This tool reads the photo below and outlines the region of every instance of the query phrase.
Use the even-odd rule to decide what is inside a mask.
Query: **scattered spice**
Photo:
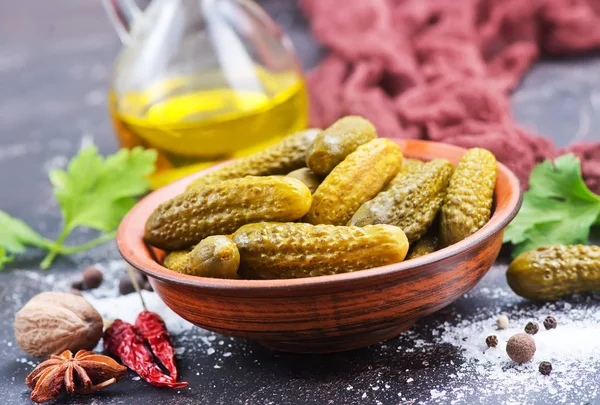
[[[508,328],[509,324],[509,320],[507,316],[505,315],[500,315],[497,320],[497,325],[498,329],[504,329]]]
[[[493,335],[491,335],[486,338],[486,345],[489,347],[497,347],[498,343],[498,339],[497,336]]]
[[[547,316],[543,322],[543,324],[546,330],[555,329],[557,326],[557,322],[554,316]]]
[[[527,334],[533,335],[537,334],[539,330],[539,326],[538,323],[534,322],[528,322],[525,327],[524,329]]]
[[[552,369],[552,365],[550,362],[546,361],[542,361],[539,365],[539,372],[544,375],[548,375],[551,373]]]
[[[529,361],[534,356],[536,349],[535,343],[533,339],[527,334],[523,333],[519,333],[513,336],[507,341],[506,351],[509,357],[514,361],[518,363],[524,363]]]
[[[176,381],[178,377],[178,373],[174,358],[174,350],[171,343],[171,339],[164,322],[160,316],[156,313],[145,310],[138,315],[135,326],[143,337],[149,344],[154,354],[161,362],[169,372],[172,379]]]
[[[103,274],[101,270],[96,267],[97,266],[92,265],[87,267],[82,274],[83,280],[83,284],[86,289],[96,289],[102,284],[103,280]]]
[[[71,283],[71,289],[76,290],[80,290],[78,291],[84,290],[83,280],[76,280]]]
[[[175,389],[183,388],[187,386],[188,382],[177,382],[170,376],[164,374],[160,368],[155,362],[152,354],[145,345],[144,341],[135,326],[121,320],[117,319],[112,324],[104,333],[104,349],[109,353],[120,358],[122,362],[150,384],[159,387],[169,387]]]
[[[59,355],[53,355],[47,360],[38,365],[26,378],[26,384],[32,391],[30,399],[35,402],[40,403],[51,400],[59,396],[62,392],[84,394],[91,393],[113,384],[124,377],[127,369],[108,356],[103,356],[87,350],[80,350],[74,357],[71,351],[67,350]]]
[[[119,293],[122,295],[126,295],[132,293],[136,291],[135,287],[132,281],[129,276],[126,274],[120,278],[119,283]],[[139,286],[143,286],[147,280],[143,274],[136,271],[135,276]]]

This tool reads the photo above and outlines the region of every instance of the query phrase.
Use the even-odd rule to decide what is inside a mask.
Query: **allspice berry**
[[[546,330],[555,329],[557,326],[557,321],[553,316],[549,316],[544,319],[543,324]]]
[[[88,289],[93,289],[97,288],[102,284],[103,280],[103,273],[95,266],[89,266],[85,268],[82,274],[84,286]]]
[[[83,281],[81,280],[76,280],[71,283],[71,288],[74,290],[78,290],[80,291],[84,289]]]
[[[493,335],[491,335],[486,338],[486,345],[489,347],[497,347],[498,343],[498,339],[497,336]]]
[[[514,361],[518,363],[524,363],[530,360],[534,355],[536,350],[536,346],[534,341],[532,337],[525,333],[519,333],[513,336],[507,341],[506,351],[509,357]]]
[[[535,322],[528,322],[525,327],[524,329],[527,334],[534,335],[539,331],[539,325]]]
[[[119,283],[119,291],[121,295],[126,295],[135,292],[135,287],[127,273],[120,278]],[[144,283],[145,285],[146,279],[143,274],[136,271],[135,276],[138,284],[140,288],[144,288]]]
[[[498,329],[504,329],[508,328],[509,322],[509,320],[507,316],[505,315],[500,315],[497,320],[497,325]]]
[[[542,361],[539,365],[539,372],[544,375],[548,375],[551,373],[552,369],[552,365],[551,363],[546,361]]]

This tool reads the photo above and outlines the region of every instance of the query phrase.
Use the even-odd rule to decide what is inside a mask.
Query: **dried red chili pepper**
[[[135,326],[143,337],[149,344],[153,353],[162,363],[169,372],[173,380],[177,380],[178,376],[178,372],[176,366],[174,356],[174,351],[171,342],[170,336],[167,330],[164,322],[158,314],[145,310],[136,317]]]
[[[163,373],[159,366],[155,363],[152,354],[145,345],[143,339],[140,335],[135,326],[118,319],[104,332],[104,349],[109,353],[120,358],[123,363],[152,385],[160,387],[168,387],[176,389],[185,387],[189,384],[186,382],[177,382],[171,377]]]

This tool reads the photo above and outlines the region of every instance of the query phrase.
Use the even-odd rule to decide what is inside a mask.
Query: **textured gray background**
[[[94,141],[103,153],[113,153],[117,147],[108,117],[106,95],[111,66],[120,45],[98,1],[66,0],[0,0],[0,209],[24,219],[50,238],[56,235],[60,218],[47,177],[48,170],[63,166],[84,142]],[[388,350],[385,344],[348,353],[325,356],[298,356],[271,352],[254,343],[236,339],[224,338],[233,353],[232,359],[217,370],[201,353],[180,360],[183,377],[194,389],[176,396],[170,390],[158,390],[129,378],[110,389],[91,398],[62,399],[56,403],[130,404],[159,403],[184,404],[249,404],[356,403],[360,398],[346,386],[369,387],[369,382],[382,376],[393,382],[391,389],[371,392],[366,403],[399,404],[397,391],[409,400],[427,403],[432,380],[443,387],[449,369],[442,373],[434,367],[423,367],[423,359],[460,363],[461,359],[455,348],[444,347],[419,354],[404,354]],[[519,121],[551,137],[560,145],[583,140],[600,140],[600,57],[589,57],[576,60],[542,62],[534,68],[514,97],[515,113]],[[50,286],[30,281],[43,252],[31,251],[0,276],[0,403],[13,404],[28,403],[29,392],[22,382],[32,366],[17,361],[24,356],[14,342],[12,323],[15,311],[30,297]],[[504,264],[502,259],[468,298],[462,298],[449,308],[419,323],[414,329],[417,336],[427,340],[431,335],[430,325],[445,321],[453,322],[456,312],[466,318],[477,308],[481,311],[492,310],[482,288],[504,287]],[[323,53],[306,34],[306,24],[293,1],[263,1],[268,10],[290,34],[307,68],[315,65]],[[91,262],[119,258],[116,249],[110,246],[71,259],[59,258],[52,271],[58,279],[69,277]],[[512,304],[518,299],[510,296],[494,300],[495,308]],[[529,403],[552,403],[552,397],[532,396]],[[471,403],[478,403],[477,383],[474,377]],[[581,394],[570,399],[576,404],[586,397],[584,388]],[[409,376],[421,377],[410,385],[405,382]],[[179,342],[193,353],[193,343]],[[497,403],[510,399],[499,394]],[[401,337],[388,343],[392,345],[405,339]],[[73,236],[72,243],[85,235]]]

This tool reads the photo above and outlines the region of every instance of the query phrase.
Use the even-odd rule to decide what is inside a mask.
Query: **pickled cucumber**
[[[312,171],[318,175],[324,176],[331,172],[334,168],[359,146],[377,138],[376,129],[371,122],[359,116],[347,116],[338,120],[329,127],[319,133],[310,146],[306,155],[306,164]]]
[[[309,189],[313,194],[321,183],[321,178],[318,176],[308,168],[302,168],[291,172],[287,174],[287,176],[298,179],[304,183]]]
[[[179,250],[193,246],[208,236],[230,234],[244,224],[263,221],[293,221],[302,217],[310,208],[312,197],[309,189],[300,180],[282,176],[248,177],[226,180],[216,184],[200,186],[190,190],[162,204],[154,211],[146,222],[145,233],[145,240],[152,245],[167,250]]]
[[[390,188],[378,194],[375,198],[362,204],[348,223],[348,225],[362,226],[377,224],[388,224],[398,226],[404,231],[410,243],[420,239],[433,222],[441,207],[453,168],[452,164],[448,161],[443,159],[435,159],[423,165],[421,169],[407,174],[401,173],[396,176],[394,183]]]
[[[240,262],[240,256],[236,245],[231,239],[226,236],[220,235],[210,236],[202,240],[189,254],[189,273],[196,276],[237,279],[239,277],[237,273]]]
[[[168,253],[165,257],[163,261],[163,266],[171,270],[181,273],[185,274],[189,274],[189,250],[182,250],[180,251],[175,251]]]
[[[408,174],[421,170],[426,163],[426,162],[423,161],[418,159],[410,158],[404,158],[402,163],[402,167],[400,171],[402,173]]]
[[[509,285],[515,293],[525,298],[538,301],[544,301],[555,300],[561,297],[579,293],[600,291],[600,246],[574,245],[547,245],[519,255],[510,265],[506,274],[507,280]]]
[[[457,166],[450,180],[446,196],[441,210],[440,233],[441,246],[447,246],[460,241],[472,234],[484,226],[490,218],[494,192],[496,181],[497,165],[495,156],[487,150],[479,148],[468,149]]]
[[[402,155],[397,144],[387,139],[379,138],[360,146],[337,166],[333,170],[323,181],[313,195],[313,202],[304,220],[309,223],[317,224],[345,225],[360,206],[367,201],[373,198],[399,171],[402,163]]]
[[[291,171],[305,166],[305,159],[307,150],[317,135],[321,131],[318,129],[307,129],[307,130],[295,133],[284,138],[280,142],[252,155],[240,158],[228,164],[205,175],[191,183],[188,187],[188,189],[194,188],[201,185],[212,184],[225,180],[250,176],[283,175]]]
[[[387,225],[379,225],[363,227],[353,227],[326,225],[313,225],[302,223],[257,223],[241,227],[233,235],[233,240],[237,244],[240,254],[240,267],[238,272],[243,278],[275,279],[307,277],[350,272],[400,262],[405,258],[408,248],[408,241],[400,228]]]
[[[239,278],[237,274],[240,260],[238,248],[229,237],[221,235],[215,235],[203,239],[191,252],[187,250],[175,251],[169,253],[163,261],[163,265],[169,269],[184,274],[206,277],[223,278],[230,278],[235,279]]]
[[[432,252],[436,251],[439,240],[438,235],[434,232],[428,231],[424,236],[415,242],[411,245],[406,259],[412,259],[423,256]]]

